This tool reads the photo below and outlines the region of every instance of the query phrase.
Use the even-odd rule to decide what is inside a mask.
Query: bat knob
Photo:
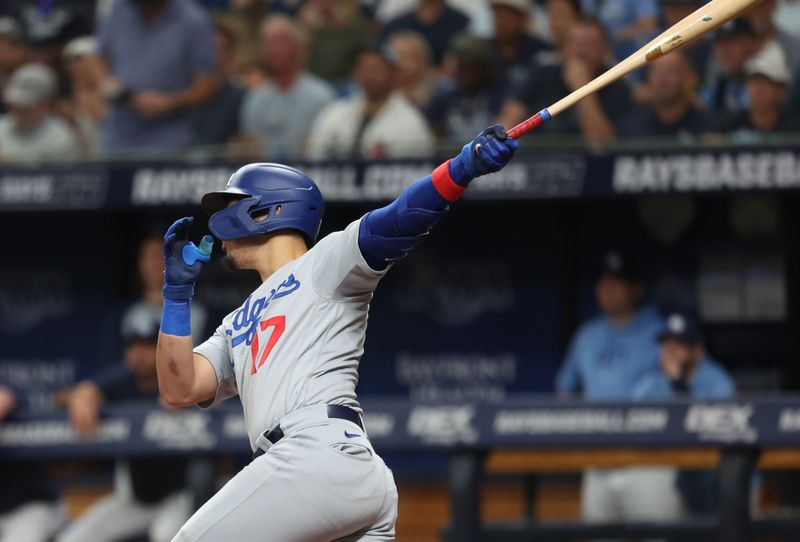
[[[496,125],[494,128],[494,136],[501,140],[501,141],[507,139],[508,135],[508,134],[504,128],[500,125]]]

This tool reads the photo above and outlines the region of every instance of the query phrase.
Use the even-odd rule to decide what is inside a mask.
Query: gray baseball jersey
[[[359,409],[355,391],[359,361],[363,352],[369,305],[375,287],[386,271],[374,271],[365,261],[358,246],[359,220],[350,224],[345,230],[328,235],[301,257],[282,266],[255,290],[240,307],[225,317],[217,330],[207,341],[195,348],[195,352],[208,359],[216,371],[218,386],[215,398],[200,406],[207,407],[239,394],[243,407],[248,435],[253,450],[258,436],[278,423],[283,416],[305,406],[320,404],[339,404]]]

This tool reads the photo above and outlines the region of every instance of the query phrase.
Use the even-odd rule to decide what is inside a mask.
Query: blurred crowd
[[[578,88],[700,6],[700,0],[23,0],[0,2],[0,80],[3,114],[0,118],[0,158],[7,162],[197,155],[247,159],[375,159],[430,156],[438,146],[456,145],[497,120],[508,128]],[[624,138],[665,137],[684,142],[724,137],[733,142],[757,142],[800,130],[800,1],[767,0],[686,50],[663,57],[644,70],[589,97],[542,128],[540,132],[602,146]]]

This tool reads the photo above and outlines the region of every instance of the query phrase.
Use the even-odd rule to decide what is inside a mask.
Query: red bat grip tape
[[[548,110],[546,108],[514,127],[508,131],[508,135],[515,139],[537,128],[552,118]]]

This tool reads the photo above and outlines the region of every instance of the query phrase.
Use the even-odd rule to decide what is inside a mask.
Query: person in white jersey
[[[371,211],[345,228],[316,242],[324,209],[322,194],[312,180],[298,170],[279,164],[249,164],[235,172],[224,191],[205,194],[201,205],[210,216],[208,229],[220,240],[228,262],[236,268],[257,270],[263,282],[238,309],[227,315],[210,339],[193,349],[189,317],[195,282],[203,264],[209,261],[214,239],[205,235],[198,248],[187,237],[192,218],[178,219],[165,234],[164,306],[157,350],[158,379],[161,396],[168,405],[210,407],[236,394],[240,396],[254,459],[193,515],[173,541],[275,542],[394,541],[398,494],[390,471],[373,449],[364,428],[355,391],[366,332],[369,303],[379,281],[391,265],[421,243],[473,178],[502,169],[511,159],[519,144],[498,125],[485,129],[458,154],[406,189],[388,206]]]

